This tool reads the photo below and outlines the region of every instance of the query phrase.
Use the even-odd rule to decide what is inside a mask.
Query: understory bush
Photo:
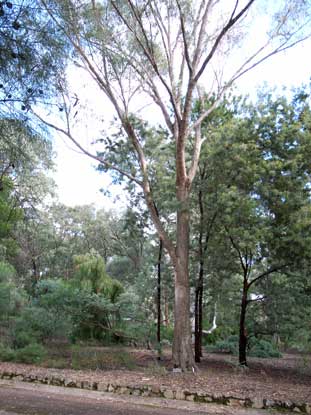
[[[263,358],[277,358],[282,357],[282,356],[278,349],[273,344],[268,341],[261,339],[255,339],[251,341],[250,340],[249,349],[249,356]]]
[[[234,355],[238,354],[238,345],[239,339],[237,335],[233,335],[228,337],[224,340],[217,340],[215,344],[206,346],[206,350],[209,352],[220,352],[234,354]]]
[[[203,335],[203,339],[202,340],[204,345],[208,346],[209,345],[214,345],[216,342],[221,341],[222,338],[226,337],[224,334],[224,330],[221,328],[218,327],[210,333],[206,334]]]
[[[281,354],[275,346],[267,340],[252,338],[248,344],[248,355],[253,357],[266,358],[276,358],[281,357]],[[224,340],[217,341],[214,345],[209,345],[205,347],[208,352],[220,352],[229,353],[234,355],[238,355],[239,339],[239,335],[233,335],[228,337]]]
[[[40,363],[46,357],[47,353],[43,346],[39,344],[35,343],[33,343],[15,351],[15,357],[14,361],[22,363]]]
[[[0,344],[0,360],[5,362],[14,361],[16,356],[15,351],[13,350],[9,347],[2,344]]]
[[[43,346],[37,343],[32,343],[18,349],[14,349],[8,346],[0,344],[0,361],[10,362],[27,363],[31,364],[36,363],[41,363],[44,358],[46,357],[47,353]]]
[[[12,334],[14,345],[14,347],[22,347],[30,343],[37,342],[43,342],[52,338],[54,338],[60,335],[66,334],[67,329],[66,324],[67,320],[65,317],[63,322],[61,318],[52,310],[47,310],[43,308],[31,306],[33,307],[28,307],[23,310],[18,318],[16,318],[14,326],[12,330]]]

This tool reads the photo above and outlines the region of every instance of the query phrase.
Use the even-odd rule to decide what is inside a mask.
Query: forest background
[[[253,102],[235,94],[230,88],[235,80],[264,60],[308,38],[309,6],[304,0],[292,6],[280,2],[280,11],[274,10],[267,43],[226,77],[225,67],[211,65],[212,81],[204,91],[198,80],[212,60],[223,61],[236,42],[243,46],[244,21],[254,2],[233,2],[226,15],[213,26],[213,36],[205,30],[207,16],[217,12],[217,2],[203,2],[198,10],[191,3],[163,2],[160,9],[138,3],[46,2],[16,4],[6,1],[0,6],[2,55],[1,84],[1,188],[0,198],[1,270],[1,357],[6,360],[39,361],[52,340],[69,341],[91,340],[103,343],[143,344],[161,351],[164,344],[173,344],[173,363],[184,370],[193,369],[202,357],[202,346],[239,353],[240,364],[247,365],[247,353],[278,355],[279,350],[294,347],[308,352],[310,346],[310,151],[310,113],[308,87],[304,86],[283,95],[264,89]],[[55,186],[48,171],[53,169],[53,155],[49,128],[62,133],[83,152],[97,162],[101,173],[110,172],[111,181],[122,186],[129,196],[125,210],[118,213],[88,206],[69,207],[53,202]],[[72,78],[65,78],[68,56],[77,68],[86,70],[116,109],[117,118],[108,117],[110,131],[97,131],[93,148],[80,141],[75,134],[89,107],[72,87]],[[132,112],[130,102],[137,92],[147,94],[161,110],[166,124],[153,123],[140,112]],[[174,34],[180,61],[175,68],[165,26],[171,19],[181,28]],[[201,22],[201,33],[195,33],[192,18]],[[174,70],[183,70],[180,80],[184,87],[176,82]],[[111,104],[104,98],[104,114],[111,111]],[[115,39],[127,32],[124,46]],[[102,128],[96,113],[96,130]],[[195,339],[194,354],[192,350],[192,331]],[[203,51],[210,48],[210,54],[205,58]],[[169,97],[162,98],[164,86]]]

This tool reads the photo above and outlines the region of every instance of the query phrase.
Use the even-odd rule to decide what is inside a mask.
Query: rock
[[[308,415],[311,414],[311,404],[305,404],[305,411]]]
[[[175,395],[175,399],[180,400],[185,400],[185,393],[183,391],[179,390],[177,390]]]
[[[154,396],[159,396],[161,393],[161,389],[160,387],[156,385],[152,385],[151,387],[151,391]]]
[[[100,381],[97,385],[97,390],[100,391],[107,392],[108,390],[108,384],[101,382]]]
[[[115,388],[114,385],[110,384],[108,386],[108,392],[114,392]]]
[[[166,389],[163,394],[164,397],[168,399],[174,399],[175,395],[174,391],[170,389]]]
[[[218,394],[216,393],[212,395],[212,402],[218,403],[220,404],[227,405],[229,400],[229,399],[221,394]]]
[[[82,388],[87,390],[91,390],[92,388],[92,384],[88,381],[83,381],[82,384]]]
[[[195,401],[199,403],[209,403],[213,402],[212,396],[209,395],[203,392],[198,392],[195,397]]]
[[[245,401],[243,400],[238,399],[234,398],[229,398],[228,403],[228,405],[235,407],[244,407],[245,405]]]
[[[189,395],[186,395],[186,401],[189,401],[194,402],[194,396],[191,392]]]
[[[291,410],[295,405],[294,406],[293,402],[289,401],[285,401],[281,403],[282,405],[281,404],[282,408],[283,408]]]
[[[182,369],[180,368],[173,368],[172,371],[174,373],[182,373]]]
[[[142,392],[139,388],[134,388],[132,391],[132,395],[137,396],[141,396]]]
[[[63,380],[59,378],[53,377],[50,381],[51,384],[55,386],[62,386],[64,385],[64,381]]]
[[[74,388],[76,387],[76,383],[71,379],[65,379],[64,384],[65,387],[74,387]]]
[[[262,398],[258,397],[254,397],[251,402],[251,407],[256,409],[260,409],[264,408],[264,403]]]
[[[129,391],[128,387],[125,386],[124,388],[123,386],[119,388],[119,392],[120,394],[129,395],[130,393],[130,389]]]

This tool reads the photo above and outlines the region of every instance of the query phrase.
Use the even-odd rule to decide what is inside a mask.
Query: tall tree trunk
[[[248,305],[247,299],[248,289],[248,285],[246,277],[244,277],[244,281],[243,288],[241,304],[240,317],[239,341],[239,364],[242,366],[247,366],[247,359],[246,355],[247,343],[247,336],[245,324],[246,316],[247,305]]]
[[[40,279],[40,275],[38,269],[37,263],[35,258],[32,258],[31,263],[32,261],[32,270],[31,285],[31,289],[34,294],[37,285]]]
[[[204,269],[204,265],[203,261],[200,261],[199,275],[196,288],[195,295],[195,362],[200,362],[202,355],[202,334],[203,326],[202,328],[203,316],[203,283]]]
[[[198,198],[200,213],[200,218],[199,241],[199,274],[197,283],[196,287],[195,300],[195,361],[200,362],[202,355],[202,347],[203,313],[203,309],[204,269],[204,258],[203,235],[204,218],[203,197],[201,189],[198,194]],[[201,174],[201,180],[203,177]]]
[[[157,341],[159,345],[161,341],[161,323],[162,319],[161,312],[161,264],[163,247],[163,243],[161,239],[160,238],[159,243],[158,261],[157,266]]]
[[[189,222],[188,193],[186,187],[177,187],[177,198],[180,204],[177,214],[177,238],[176,253],[175,276],[174,331],[173,352],[173,363],[176,368],[180,368],[184,371],[195,370],[195,366],[194,355],[192,350],[190,318],[190,299],[189,276]]]
[[[163,323],[167,328],[170,324],[169,307],[168,295],[167,288],[168,287],[164,287],[163,299],[164,303],[164,319]]]

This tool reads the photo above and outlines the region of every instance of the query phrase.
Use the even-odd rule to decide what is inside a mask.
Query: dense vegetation
[[[203,338],[199,340],[210,350],[221,350],[234,353],[240,352],[241,364],[246,358],[246,352],[260,356],[278,356],[281,349],[293,347],[306,351],[310,349],[310,333],[309,326],[311,311],[309,270],[311,209],[310,198],[310,165],[306,156],[311,153],[311,114],[307,94],[298,91],[290,101],[283,97],[273,98],[267,94],[255,105],[245,104],[243,100],[224,101],[208,124],[210,140],[204,149],[191,202],[193,213],[191,237],[191,278],[192,320],[200,312]],[[75,342],[85,340],[108,344],[128,344],[151,347],[160,351],[162,345],[172,342],[173,308],[173,291],[172,270],[165,253],[159,254],[158,239],[137,194],[137,202],[120,214],[87,206],[71,208],[56,203],[42,204],[43,197],[56,189],[43,170],[52,165],[51,147],[43,137],[32,133],[17,122],[2,120],[2,136],[12,140],[1,140],[2,167],[1,212],[1,260],[0,264],[1,346],[1,359],[31,362],[43,358],[50,343],[57,341]],[[168,189],[172,185],[164,175],[154,186],[161,194],[161,209],[166,211],[168,230],[176,220]],[[15,139],[24,142],[22,155],[12,137],[13,130]],[[161,338],[157,332],[157,319],[160,311]],[[150,131],[148,145],[153,152],[154,141]],[[164,150],[169,160],[173,156],[169,147]]]
[[[237,23],[247,17],[253,2],[222,9],[203,3],[160,1],[158,8],[147,2],[144,7],[127,0],[118,4],[113,1],[102,2],[37,0],[23,3],[0,2],[0,35],[1,51],[0,94],[0,297],[1,359],[25,362],[39,361],[53,342],[97,341],[101,344],[130,344],[148,346],[161,351],[163,344],[173,344],[173,364],[184,370],[195,369],[195,361],[200,362],[203,346],[238,353],[240,365],[247,365],[247,354],[276,355],[284,348],[310,349],[311,289],[309,274],[311,254],[310,158],[311,154],[311,113],[307,88],[294,91],[290,98],[264,91],[254,104],[229,94],[230,84],[267,58],[298,43],[308,35],[303,20],[308,10],[306,2],[298,2],[295,9],[285,1],[272,20],[267,42],[255,52],[248,51],[239,66],[222,81],[224,66],[213,66],[211,84],[219,86],[207,95],[198,83],[203,73],[222,58],[224,50],[247,46],[248,33]],[[127,210],[118,213],[88,206],[71,208],[59,204],[55,198],[57,191],[49,173],[54,169],[51,133],[53,128],[98,162],[98,170],[120,184],[129,196]],[[96,150],[93,154],[84,148],[75,135],[85,108],[69,77],[74,65],[77,71],[84,70],[113,107],[116,116],[106,131],[94,131]],[[162,124],[143,116],[132,102],[147,94],[164,117]],[[172,39],[169,28],[172,24],[179,28]],[[217,24],[206,27],[213,16]],[[107,116],[104,108],[98,117]],[[193,354],[192,333],[195,345]]]

